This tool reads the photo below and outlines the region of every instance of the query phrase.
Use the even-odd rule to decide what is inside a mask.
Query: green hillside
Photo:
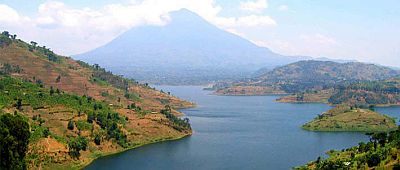
[[[0,142],[1,150],[0,169],[20,169],[25,167],[29,169],[79,169],[101,156],[119,152],[146,144],[166,140],[176,139],[191,135],[192,131],[188,120],[175,117],[180,114],[174,109],[186,107],[193,107],[192,103],[184,101],[165,92],[158,91],[145,84],[140,84],[133,80],[115,75],[97,65],[92,66],[82,62],[58,55],[45,46],[39,46],[36,42],[26,43],[4,31],[0,36]],[[27,135],[22,136],[9,122],[14,121],[20,124],[25,124],[29,127]],[[23,140],[27,137],[27,141]]]
[[[340,105],[318,116],[313,120],[309,122],[302,126],[304,129],[312,131],[350,131],[371,132],[388,131],[393,130],[397,127],[394,119],[385,115],[375,112],[371,109],[359,108],[359,107],[343,105]]]

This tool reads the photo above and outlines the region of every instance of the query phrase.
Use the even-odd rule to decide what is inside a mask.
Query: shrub
[[[67,128],[70,130],[74,130],[74,121],[73,120],[69,120]]]

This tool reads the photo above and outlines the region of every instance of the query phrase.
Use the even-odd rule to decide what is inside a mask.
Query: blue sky
[[[81,53],[97,47],[107,42],[132,27],[149,24],[163,25],[169,21],[163,19],[168,12],[181,8],[187,8],[197,13],[210,22],[221,28],[244,37],[261,46],[265,46],[278,53],[289,55],[304,55],[316,57],[326,57],[338,59],[354,59],[367,62],[373,62],[385,65],[400,67],[400,9],[400,0],[386,0],[382,1],[372,0],[237,0],[124,0],[117,1],[111,0],[82,1],[78,0],[58,1],[38,0],[34,1],[18,0],[0,0],[0,29],[16,33],[20,37],[27,40],[34,40],[51,47],[56,51],[65,55]]]

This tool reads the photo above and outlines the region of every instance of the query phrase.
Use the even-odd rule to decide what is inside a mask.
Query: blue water
[[[301,125],[312,119],[317,115],[331,108],[324,104],[291,104],[274,102],[277,96],[221,96],[209,95],[210,91],[203,91],[201,87],[191,86],[159,86],[158,89],[162,89],[180,97],[198,104],[196,108],[182,110],[190,119],[194,132],[192,136],[181,140],[152,144],[122,153],[98,159],[85,169],[91,170],[106,169],[147,169],[151,170],[158,169],[167,170],[171,169],[184,170],[241,169],[270,169],[274,170],[287,169],[304,164],[321,156],[330,149],[341,149],[355,145],[362,141],[367,141],[368,137],[362,133],[309,132],[301,129]],[[377,111],[396,117],[400,116],[400,107],[392,107],[388,108],[378,108]]]

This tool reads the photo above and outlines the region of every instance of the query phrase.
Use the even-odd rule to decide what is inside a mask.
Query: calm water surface
[[[367,141],[368,137],[361,133],[333,133],[311,132],[302,130],[300,126],[313,118],[317,115],[331,108],[324,104],[291,104],[274,102],[277,96],[219,96],[209,95],[210,91],[203,91],[201,87],[191,86],[159,86],[158,89],[162,89],[180,97],[198,104],[196,108],[182,110],[190,119],[194,132],[192,136],[181,140],[152,144],[122,153],[98,159],[85,169],[89,170],[110,169],[127,169],[200,170],[227,169],[271,169],[276,170],[289,169],[315,159],[319,156],[325,156],[325,152],[330,149],[341,149],[355,145],[362,141]],[[388,108],[378,108],[377,111],[396,117],[400,116],[400,107],[392,107]]]

